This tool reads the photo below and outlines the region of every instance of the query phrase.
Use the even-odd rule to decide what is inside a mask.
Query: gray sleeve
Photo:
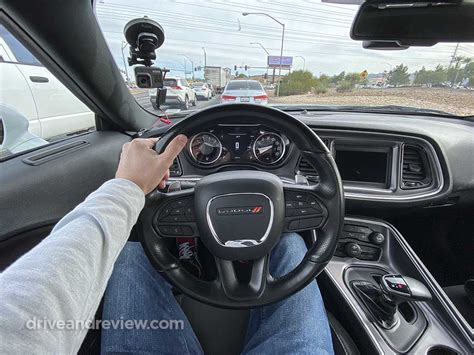
[[[21,353],[76,353],[79,349],[88,329],[56,329],[70,327],[72,322],[83,321],[92,319],[97,309],[116,261],[144,204],[144,193],[137,185],[125,179],[114,179],[105,183],[59,222],[47,238],[0,274],[0,354]],[[44,324],[43,319],[68,322],[61,327],[58,321],[54,327]],[[44,325],[32,330],[39,323]]]

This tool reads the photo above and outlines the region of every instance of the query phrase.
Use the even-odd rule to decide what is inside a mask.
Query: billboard
[[[274,67],[276,68],[280,66],[280,56],[268,56],[267,61],[268,66],[270,67]],[[281,59],[281,63],[282,67],[290,67],[293,63],[293,57],[289,56],[282,56]]]

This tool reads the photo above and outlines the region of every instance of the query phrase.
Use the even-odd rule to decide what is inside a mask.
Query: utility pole
[[[204,54],[204,67],[208,66],[207,65],[207,55],[205,47],[202,47]]]
[[[449,75],[449,70],[450,70],[453,63],[455,59],[459,46],[460,43],[458,42],[455,48],[453,55],[451,56],[451,60],[448,67],[447,71],[447,75]],[[450,86],[453,87],[454,83],[454,81],[453,79]]]
[[[280,52],[279,67],[279,72],[278,85],[276,95],[279,96],[279,95],[281,80],[282,61],[283,53],[284,42],[285,28],[285,24],[281,22],[272,16],[266,13],[258,12],[254,12],[248,13],[250,12],[246,12],[242,13],[243,16],[254,15],[262,15],[268,17],[282,26],[282,35]]]
[[[193,82],[195,78],[194,69],[194,64],[192,60],[186,55],[184,54],[180,54],[184,57],[191,63],[192,67],[192,78]]]

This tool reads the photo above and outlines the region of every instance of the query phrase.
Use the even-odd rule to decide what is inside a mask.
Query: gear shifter
[[[389,274],[381,278],[380,286],[370,282],[364,281],[355,281],[351,283],[355,291],[374,317],[383,327],[388,329],[394,326],[396,322],[396,314],[398,310],[398,305],[403,302],[408,301],[427,301],[432,299],[431,295],[429,291],[422,283],[415,279],[406,276]]]

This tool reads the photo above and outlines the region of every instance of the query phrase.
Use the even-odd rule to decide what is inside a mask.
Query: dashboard
[[[290,113],[314,130],[327,146],[334,157],[343,181],[346,200],[350,205],[371,208],[384,205],[388,207],[453,205],[464,202],[474,203],[474,175],[472,160],[474,149],[474,122],[428,116],[420,116],[396,114],[373,114],[338,112],[311,112],[302,110]],[[188,146],[180,155],[176,163],[172,179],[194,183],[203,176],[226,170],[253,169],[271,172],[287,181],[295,181],[295,175],[303,176],[310,184],[319,182],[318,172],[306,162],[303,155],[292,141],[274,129],[255,124],[240,124],[237,118],[235,123],[210,127],[200,127],[198,131],[190,133]]]
[[[334,157],[344,184],[346,197],[353,199],[407,201],[431,196],[440,192],[444,185],[444,179],[440,161],[433,146],[426,140],[418,137],[377,132],[315,128],[315,132],[319,135]],[[284,134],[258,124],[222,124],[207,128],[192,135],[189,140],[186,151],[180,161],[186,172],[201,176],[224,170],[241,169],[250,169],[270,171],[288,180],[295,180],[295,175],[303,177],[311,184],[319,183],[319,174],[304,158],[293,143]]]

